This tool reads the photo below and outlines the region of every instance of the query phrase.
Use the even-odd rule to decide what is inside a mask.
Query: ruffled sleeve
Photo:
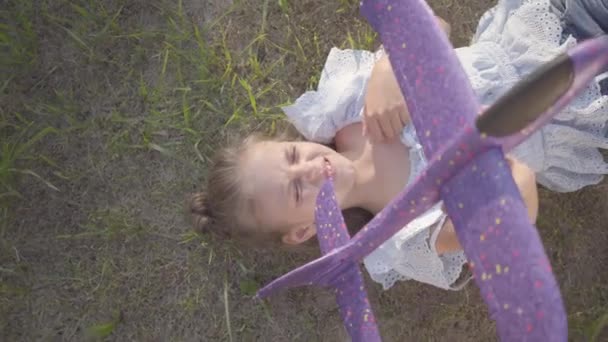
[[[382,56],[382,51],[376,53],[360,50],[343,50],[336,48],[332,48],[329,54],[322,72],[317,91],[307,91],[292,104],[282,108],[289,120],[295,127],[307,140],[326,144],[331,142],[338,131],[349,124],[361,121],[361,112],[363,107],[366,85],[376,60]]]

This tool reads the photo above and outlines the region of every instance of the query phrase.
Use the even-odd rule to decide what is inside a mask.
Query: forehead
[[[259,142],[254,144],[248,148],[244,156],[243,161],[245,174],[252,174],[256,175],[261,171],[270,172],[282,166],[285,162],[286,151],[287,151],[290,143],[284,142],[277,142],[270,141],[266,142]]]
[[[260,227],[276,227],[284,225],[285,221],[284,214],[288,207],[288,199],[286,189],[288,181],[285,170],[287,165],[286,152],[291,143],[284,142],[274,142],[260,142],[253,145],[248,149],[242,161],[243,169],[242,176],[243,184],[246,196],[252,200],[248,208]]]

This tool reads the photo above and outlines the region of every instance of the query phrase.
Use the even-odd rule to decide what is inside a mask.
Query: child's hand
[[[408,108],[399,86],[395,77],[388,57],[386,55],[377,61],[372,70],[367,86],[363,116],[363,134],[369,137],[372,142],[382,142],[391,141],[400,136],[403,128],[410,120]],[[449,37],[450,34],[450,25],[441,18],[436,16],[438,23]]]
[[[451,25],[446,22],[445,20],[440,17],[436,16],[436,20],[437,20],[440,27],[441,27],[448,37],[450,37],[451,33]]]
[[[382,142],[391,141],[399,137],[403,128],[409,121],[409,113],[404,99],[393,72],[388,58],[386,55],[377,61],[372,70],[367,86],[363,115],[363,134],[369,137],[372,142]]]

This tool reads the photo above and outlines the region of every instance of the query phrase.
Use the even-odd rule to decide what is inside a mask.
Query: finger
[[[508,163],[509,167],[512,169],[518,165],[519,164],[520,164],[519,160],[513,155],[509,153],[505,155],[505,158]]]
[[[401,120],[399,113],[400,112],[394,112],[390,117],[391,121],[391,125],[394,133],[394,138],[396,138],[400,136],[403,129],[404,125]]]
[[[479,111],[477,115],[480,116],[478,115],[483,115],[489,107],[490,106],[481,105]]]
[[[390,114],[388,118],[386,116],[382,119],[377,120],[384,136],[384,138],[389,139],[387,140],[392,140],[394,136],[394,131],[391,123]]]
[[[404,126],[410,123],[410,115],[409,110],[407,106],[407,103],[404,102],[404,105],[400,108],[399,112],[399,116],[401,121],[403,125]]]
[[[447,23],[444,19],[438,16],[436,16],[436,19],[439,25],[449,38],[451,31],[451,25]]]
[[[364,109],[362,116],[363,116],[362,123],[362,134],[364,137],[367,136],[367,122],[368,118],[366,117],[367,113],[366,109],[364,107],[363,111]]]
[[[371,140],[375,142],[379,142],[383,140],[384,136],[377,120],[373,118],[369,118],[367,123],[368,135],[371,139]]]

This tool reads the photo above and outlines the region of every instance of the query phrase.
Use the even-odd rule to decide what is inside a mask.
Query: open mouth
[[[325,169],[325,173],[328,178],[333,178],[334,174],[334,172],[332,168],[331,164],[327,158],[325,157],[324,156]]]

